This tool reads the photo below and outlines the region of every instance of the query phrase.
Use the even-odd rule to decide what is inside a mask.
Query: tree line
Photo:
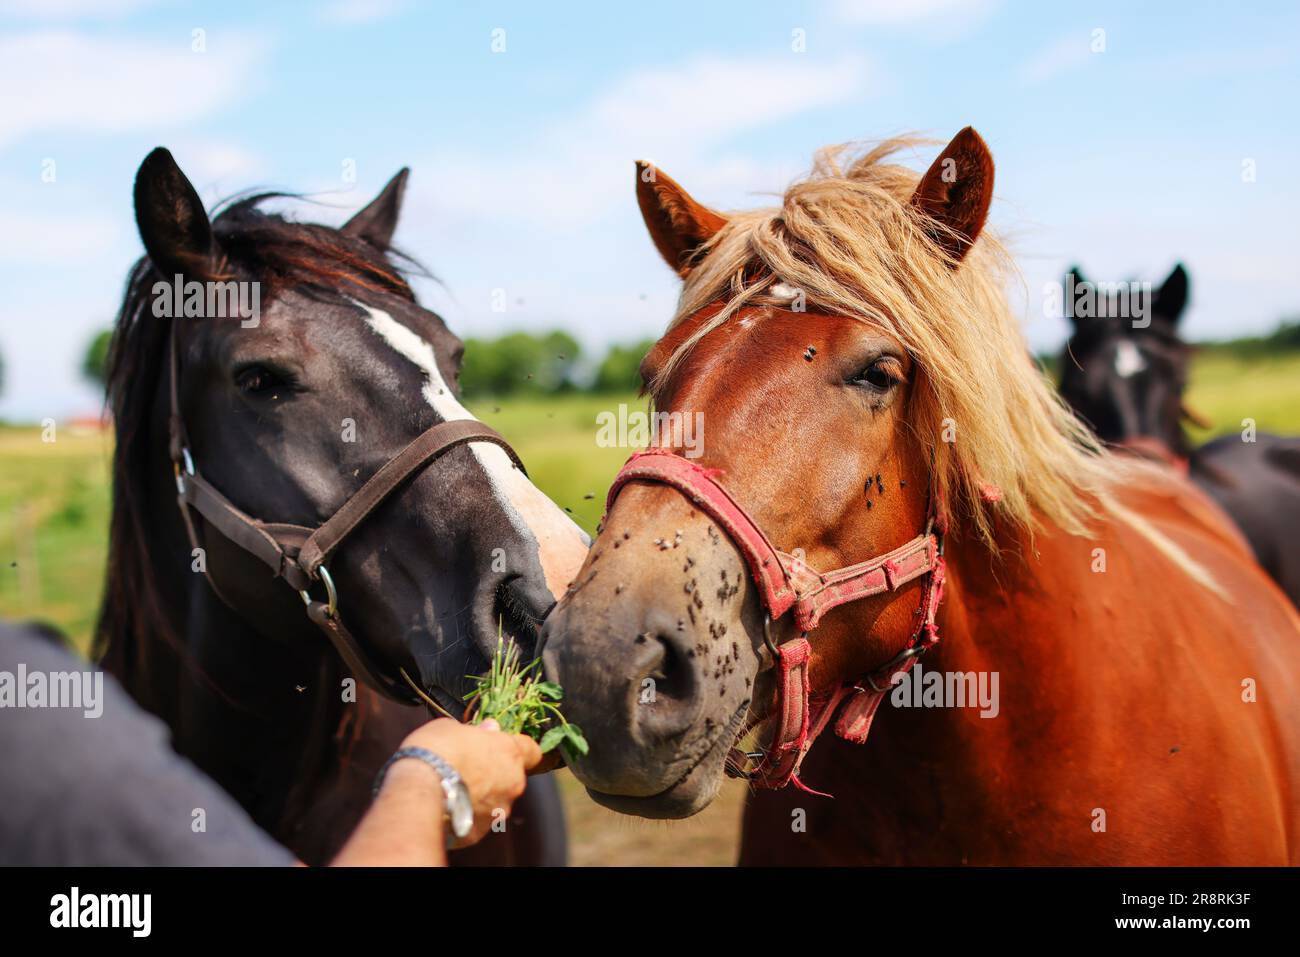
[[[542,333],[515,331],[493,338],[469,338],[464,341],[465,351],[460,377],[461,393],[468,398],[535,394],[544,395],[578,392],[611,393],[633,391],[640,388],[639,364],[655,340],[610,346],[598,360],[585,355],[579,342],[567,332],[556,330]],[[106,330],[97,334],[88,346],[82,362],[82,373],[88,379],[102,386],[105,381],[105,367],[111,332]]]
[[[467,338],[460,379],[462,394],[467,397],[558,394],[570,392],[614,393],[639,390],[641,383],[639,364],[654,343],[654,339],[610,346],[596,362],[585,355],[578,341],[567,332],[557,330],[543,333],[516,331],[493,338]],[[1197,343],[1199,349],[1229,352],[1244,358],[1280,352],[1300,350],[1300,317],[1286,317],[1271,334]],[[111,333],[107,330],[97,334],[88,346],[81,369],[87,379],[103,386],[105,364]],[[1043,368],[1054,374],[1059,355],[1055,351],[1036,356]],[[0,383],[3,379],[3,365],[0,361]]]
[[[540,334],[518,331],[493,338],[467,338],[460,377],[462,394],[468,398],[525,394],[556,394],[570,392],[624,392],[638,389],[641,384],[639,369],[641,360],[654,343],[652,339],[610,346],[598,360],[587,356],[578,341],[567,332],[557,330]]]

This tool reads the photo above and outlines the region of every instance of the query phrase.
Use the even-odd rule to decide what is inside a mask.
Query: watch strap
[[[405,746],[394,752],[380,769],[376,776],[372,791],[372,796],[378,796],[388,772],[392,765],[403,759],[416,759],[422,761],[434,769],[439,775],[444,793],[450,798],[451,791],[461,780],[460,775],[450,763],[435,753],[425,748],[413,746]]]

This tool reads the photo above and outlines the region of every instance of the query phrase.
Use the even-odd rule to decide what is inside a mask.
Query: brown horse
[[[1078,864],[1284,864],[1300,857],[1300,622],[1219,511],[1182,478],[1102,451],[1035,370],[1001,292],[998,243],[984,230],[994,171],[986,144],[970,128],[957,135],[924,176],[883,160],[904,143],[890,142],[842,166],[836,150],[786,192],[781,208],[723,215],[701,206],[659,170],[638,167],[637,194],[654,245],[686,281],[678,315],[642,365],[658,413],[704,414],[703,455],[689,464],[671,439],[657,456],[634,458],[616,485],[601,533],[576,581],[544,627],[546,668],[569,690],[569,715],[587,730],[591,752],[572,768],[600,804],[643,817],[687,817],[710,803],[726,769],[755,781],[745,818],[741,863]],[[826,734],[798,769],[798,759],[838,705],[840,736],[861,741],[881,700],[886,702],[864,747]],[[769,787],[786,779],[832,794],[834,799]],[[731,748],[749,730],[768,747]],[[797,658],[802,628],[809,628],[810,660]],[[933,629],[924,610],[943,595]]]

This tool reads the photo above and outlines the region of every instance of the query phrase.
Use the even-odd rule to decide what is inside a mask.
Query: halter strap
[[[178,504],[191,548],[202,548],[194,513],[243,551],[256,558],[302,596],[308,617],[328,638],[351,671],[377,691],[406,705],[421,702],[404,681],[392,676],[349,631],[338,613],[336,592],[325,565],[337,548],[407,480],[449,449],[471,442],[490,442],[503,448],[517,467],[525,471],[521,461],[504,437],[485,424],[473,419],[444,421],[429,428],[376,471],[334,514],[318,527],[263,522],[242,511],[199,473],[189,448],[179,401],[179,362],[176,327],[173,319],[169,345],[170,384],[169,451],[176,479]],[[204,573],[216,596],[233,609],[239,610],[222,594],[205,562]],[[314,583],[324,580],[329,597],[324,603],[309,595]]]
[[[754,520],[717,479],[722,470],[704,468],[676,454],[652,448],[632,455],[614,480],[606,499],[606,517],[623,488],[632,481],[673,487],[718,524],[742,554],[766,612],[765,635],[776,673],[778,698],[772,742],[753,770],[743,770],[750,756],[732,747],[727,764],[728,773],[748,778],[758,788],[779,788],[791,782],[807,790],[797,777],[800,765],[811,745],[837,710],[842,712],[835,729],[841,737],[859,743],[864,742],[878,706],[894,680],[908,671],[917,658],[939,639],[935,620],[946,578],[942,548],[944,520],[933,500],[925,531],[898,547],[868,560],[828,572],[818,572],[794,556],[776,548]],[[860,679],[825,693],[810,689],[809,674],[813,650],[806,634],[817,627],[826,613],[844,604],[894,590],[924,575],[930,576],[918,613],[920,621],[907,646],[894,659]],[[791,611],[801,637],[778,646],[771,641],[769,624]]]
[[[713,479],[721,470],[706,469],[681,456],[652,449],[632,455],[615,478],[607,494],[605,512],[607,516],[621,490],[628,482],[637,481],[668,485],[676,489],[716,521],[741,551],[752,577],[759,589],[764,606],[773,618],[779,618],[798,600],[793,576],[786,563],[787,556],[775,548],[767,537],[725,488]]]
[[[313,577],[316,569],[329,558],[346,537],[353,531],[398,487],[429,462],[455,446],[473,441],[487,441],[503,448],[517,468],[526,473],[522,463],[505,438],[489,427],[474,419],[447,421],[434,425],[415,439],[386,463],[322,525],[313,531],[298,554],[298,564],[309,577]]]

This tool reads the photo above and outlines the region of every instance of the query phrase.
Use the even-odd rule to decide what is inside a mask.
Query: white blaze
[[[511,523],[522,534],[529,534],[539,542],[539,557],[549,590],[557,597],[563,595],[585,556],[588,545],[585,533],[559,508],[529,481],[500,446],[492,443],[471,441],[468,446],[486,474],[494,495]],[[351,300],[365,313],[368,326],[397,352],[417,366],[425,375],[424,398],[443,421],[477,420],[456,398],[441,375],[433,346],[388,313],[356,300]]]
[[[1131,341],[1123,340],[1117,346],[1114,369],[1121,378],[1128,378],[1146,369],[1147,364],[1139,349]]]

